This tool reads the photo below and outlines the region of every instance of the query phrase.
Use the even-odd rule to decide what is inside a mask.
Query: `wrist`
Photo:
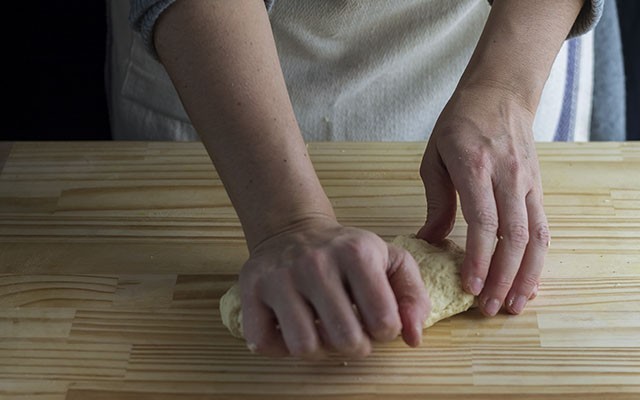
[[[267,244],[277,240],[285,235],[298,234],[304,232],[314,231],[342,226],[338,222],[332,210],[319,211],[311,211],[303,213],[293,213],[285,216],[277,223],[263,229],[258,229],[252,236],[252,240],[247,240],[249,252],[251,256],[255,256]]]
[[[262,180],[261,190],[253,191],[234,203],[244,231],[247,244],[250,254],[259,244],[288,231],[294,230],[317,221],[338,223],[331,203],[324,191],[315,173],[311,174],[312,170],[302,176],[289,176],[285,183],[281,180],[270,181]]]
[[[533,123],[539,99],[539,96],[507,81],[488,78],[481,79],[471,79],[460,82],[451,99],[460,99],[468,104],[471,103],[476,105],[476,107],[489,107],[494,109],[498,107],[508,115],[517,114],[519,117],[528,119]]]

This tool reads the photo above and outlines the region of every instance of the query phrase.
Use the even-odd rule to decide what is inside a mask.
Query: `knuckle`
[[[411,261],[416,262],[408,251],[402,248],[398,247],[394,245],[389,245],[389,255],[390,269],[387,273],[392,274],[396,271],[402,266],[407,266]]]
[[[436,189],[432,190],[426,187],[425,191],[427,198],[427,214],[431,213],[435,214],[438,211],[444,209],[449,205],[444,203],[444,198],[440,196],[436,196]]]
[[[349,240],[344,243],[345,250],[349,252],[353,257],[360,260],[366,257],[368,253],[368,245],[363,238],[359,237],[357,238],[353,238]]]
[[[315,280],[323,281],[327,274],[327,270],[326,266],[321,263],[313,263],[305,262],[305,268],[304,274],[308,274]],[[302,273],[302,267],[295,270]]]
[[[507,226],[505,233],[509,241],[516,246],[521,247],[526,247],[529,241],[529,232],[527,227],[524,223],[516,222],[517,223],[512,223]]]
[[[497,214],[494,210],[484,209],[479,209],[474,217],[474,221],[478,226],[481,231],[489,233],[494,234],[496,233],[499,227]]]
[[[317,283],[321,283],[329,280],[332,273],[331,268],[334,264],[327,261],[325,256],[320,250],[311,250],[306,252],[299,262],[300,268],[293,268],[292,272],[297,276],[298,280],[306,281],[310,280]]]
[[[506,172],[507,172],[512,175],[518,175],[522,172],[523,168],[522,163],[520,159],[516,157],[509,157],[505,160],[505,164]]]
[[[383,341],[387,341],[392,340],[397,337],[399,333],[401,328],[401,324],[398,316],[391,313],[382,313],[377,316],[374,322],[370,333],[376,340]]]
[[[473,172],[487,171],[490,167],[492,158],[490,154],[486,151],[477,151],[470,159],[469,164]]]
[[[350,239],[344,242],[342,249],[347,256],[351,264],[349,268],[353,269],[363,271],[373,267],[376,261],[381,259],[380,245],[375,247],[377,235],[372,241],[372,237],[368,235],[362,235]],[[380,238],[380,243],[384,243]]]
[[[549,228],[548,223],[544,222],[538,224],[533,228],[532,235],[532,239],[535,243],[541,247],[547,247],[550,241],[551,237]]]
[[[513,277],[503,274],[495,278],[492,283],[492,287],[495,294],[500,298],[504,298],[511,288],[513,281]]]
[[[484,275],[488,269],[490,263],[490,259],[486,259],[478,256],[473,256],[475,257],[470,257],[465,266],[465,270],[468,276],[475,276]]]
[[[309,249],[305,250],[301,257],[302,261],[307,264],[316,266],[324,264],[325,254],[319,249],[315,248],[313,249]]]
[[[411,253],[405,249],[401,249],[398,256],[397,260],[395,260],[397,265],[399,266],[403,265],[406,266],[410,266],[419,271],[419,268],[417,263]]]
[[[539,281],[539,274],[528,273],[519,278],[518,285],[520,289],[526,289],[521,291],[528,294],[538,285]]]

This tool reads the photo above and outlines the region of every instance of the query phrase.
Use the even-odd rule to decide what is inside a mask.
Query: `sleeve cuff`
[[[602,15],[605,0],[586,0],[569,34],[568,38],[576,37],[588,32],[596,26]]]
[[[162,13],[177,0],[130,0],[130,5],[129,22],[134,31],[139,33],[147,49],[154,58],[158,61],[158,55],[155,48],[153,38],[155,24]],[[270,10],[275,0],[265,0],[266,10]]]

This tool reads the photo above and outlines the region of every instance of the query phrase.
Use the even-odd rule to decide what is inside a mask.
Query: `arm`
[[[263,0],[225,1],[179,0],[161,16],[156,26],[155,47],[177,90],[194,126],[201,136],[240,218],[250,251],[250,258],[240,273],[244,331],[250,348],[268,355],[297,355],[315,358],[324,346],[334,348],[346,355],[363,356],[370,351],[369,339],[392,340],[402,330],[406,341],[414,346],[420,341],[420,326],[428,311],[428,302],[415,261],[397,248],[389,247],[373,233],[340,226],[311,164],[289,100]],[[363,317],[362,327],[353,311],[351,303],[357,304]],[[345,288],[345,284],[351,285],[353,300]]]
[[[527,1],[495,0],[487,23],[473,55],[451,99],[441,114],[425,152],[421,169],[428,200],[427,222],[418,235],[430,241],[440,241],[450,232],[456,213],[456,189],[459,194],[464,218],[468,224],[467,239],[467,254],[462,269],[463,285],[467,291],[479,296],[480,307],[485,315],[496,315],[503,303],[511,313],[520,313],[528,300],[535,295],[550,237],[543,204],[540,174],[532,133],[533,120],[543,88],[554,60],[582,7],[585,0],[556,1],[552,0]]]
[[[156,49],[178,92],[191,120],[211,157],[240,218],[250,248],[295,222],[310,217],[335,218],[330,204],[320,185],[306,151],[287,93],[265,11],[263,2],[255,0],[227,6],[220,2],[193,1],[195,5],[187,5],[182,1],[177,2],[158,20],[155,36]]]
[[[485,82],[491,86],[498,86],[519,97],[525,107],[535,113],[544,86],[556,57],[586,0],[575,0],[561,1],[545,0],[533,2],[519,2],[495,0],[490,15],[472,58],[459,84],[459,89]]]

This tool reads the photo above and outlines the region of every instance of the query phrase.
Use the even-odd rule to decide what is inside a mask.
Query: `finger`
[[[482,292],[491,262],[498,228],[498,215],[490,175],[479,174],[471,181],[463,181],[455,185],[459,190],[462,212],[467,224],[466,254],[461,269],[461,277],[464,290],[476,296]]]
[[[272,303],[269,304],[276,314],[282,336],[290,355],[308,359],[314,359],[321,358],[323,354],[320,344],[320,340],[314,323],[315,317],[313,310],[307,303],[305,299],[296,291],[291,283],[286,281],[280,282],[276,285],[271,285],[265,298],[272,299]]]
[[[334,349],[343,355],[354,358],[360,358],[369,354],[371,350],[371,343],[354,311],[352,302],[348,295],[337,267],[331,265],[329,261],[324,258],[304,268],[298,268],[296,276],[296,284],[301,293],[305,293],[306,298],[312,305],[327,337],[325,339],[328,348]]]
[[[529,297],[529,301],[530,301],[536,298],[538,294],[539,288],[539,283],[537,283],[534,287],[534,288],[530,296]]]
[[[402,335],[403,339],[409,346],[416,347],[420,345],[422,341],[422,332],[424,323],[428,316],[431,310],[431,303],[417,264],[411,255],[406,251],[394,245],[389,245],[389,268],[388,273],[391,286],[397,300],[398,308],[402,324]]]
[[[443,240],[452,230],[455,221],[456,209],[456,192],[448,171],[437,151],[435,143],[430,142],[425,153],[420,170],[425,189],[427,204],[427,216],[425,225],[417,232],[417,237],[432,243],[437,243]]]
[[[326,352],[335,351],[335,349],[331,346],[329,336],[326,329],[319,318],[316,317],[314,321],[315,326],[319,337],[322,349]]]
[[[402,325],[395,297],[386,274],[387,260],[387,254],[375,254],[375,252],[350,252],[348,261],[349,267],[345,269],[353,298],[369,336],[375,340],[385,342],[393,340],[400,334]],[[386,244],[380,240],[382,246],[386,249]]]
[[[272,310],[258,299],[256,295],[242,295],[242,314],[243,332],[248,348],[251,352],[258,353],[270,357],[282,357],[287,356],[289,352],[280,332],[277,328],[278,322]]]
[[[497,189],[495,195],[499,218],[499,234],[498,241],[490,267],[484,288],[479,298],[480,308],[484,315],[492,316],[496,315],[502,306],[506,297],[521,266],[525,250],[529,241],[528,218],[524,195],[520,195],[516,187]]]
[[[527,245],[521,267],[515,279],[508,295],[506,303],[508,311],[514,314],[521,313],[529,299],[534,298],[537,293],[537,287],[544,263],[544,259],[547,253],[550,241],[550,235],[547,221],[542,204],[542,196],[530,191],[526,198],[526,203],[529,221],[528,225],[529,231],[529,241]]]

